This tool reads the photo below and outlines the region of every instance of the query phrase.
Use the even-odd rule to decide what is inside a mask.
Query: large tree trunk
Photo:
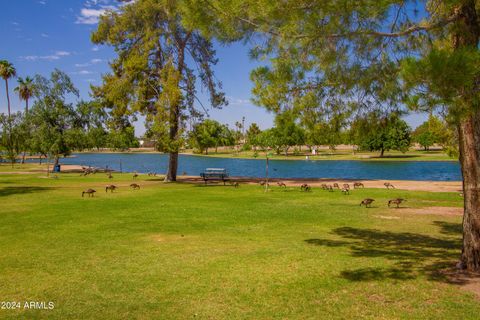
[[[463,245],[461,259],[461,267],[473,271],[480,271],[480,111],[477,112],[461,122],[458,129],[459,135],[459,144],[460,158],[463,180],[464,207],[463,228]]]
[[[50,157],[49,157],[45,160],[47,160],[47,177],[49,177],[50,173]]]
[[[381,158],[385,157],[384,156],[385,149],[382,148],[381,150],[380,157]]]
[[[177,176],[178,164],[178,152],[170,152],[169,157],[169,165],[167,174],[165,178],[165,181],[169,182],[176,181]]]
[[[472,271],[480,271],[480,111],[475,105],[467,90],[466,92],[461,93],[465,96],[464,104],[470,104],[470,113],[463,116],[458,125],[460,161],[463,179],[464,203],[463,232],[463,245],[460,264],[460,267]],[[466,48],[470,48],[477,51],[480,34],[480,28],[476,11],[475,0],[467,0],[458,8],[459,16],[452,39],[454,50],[462,50]]]
[[[9,94],[8,79],[5,79],[6,92],[7,102],[8,110],[8,114],[9,118],[11,116],[11,112],[10,99]]]
[[[178,139],[178,135],[180,123],[180,106],[177,102],[176,104],[170,107],[170,112],[169,116],[170,122],[169,135],[170,141],[174,141]],[[172,182],[177,180],[178,161],[178,147],[175,143],[175,150],[170,150],[169,159],[169,164],[167,174],[164,181],[168,182]],[[182,41],[176,33],[175,37],[178,42],[178,55],[177,70],[182,78],[183,75],[185,54],[184,50],[187,42],[191,34],[189,33]]]
[[[167,174],[165,178],[165,182],[171,182],[176,181],[177,176],[178,164],[178,150],[170,150],[169,157],[169,162]],[[177,137],[179,129],[179,106],[171,107],[170,114],[170,126],[169,137],[171,141],[175,141],[178,137]]]

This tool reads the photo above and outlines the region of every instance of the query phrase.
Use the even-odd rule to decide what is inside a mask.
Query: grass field
[[[56,305],[53,310],[0,310],[0,319],[337,319],[478,319],[480,304],[475,296],[448,282],[440,270],[454,266],[460,251],[461,217],[430,214],[413,214],[404,209],[388,209],[385,202],[391,197],[405,197],[409,207],[462,206],[458,193],[435,193],[377,189],[355,190],[350,196],[318,190],[304,193],[295,188],[277,189],[265,194],[259,186],[243,184],[240,188],[186,184],[168,184],[141,175],[137,182],[143,187],[137,191],[130,190],[131,175],[115,175],[113,183],[121,186],[118,192],[105,194],[104,187],[110,182],[103,173],[80,178],[78,174],[62,174],[56,179],[48,179],[40,174],[0,174],[0,301],[52,301]],[[359,208],[359,201],[368,196],[377,200],[371,209]],[[98,191],[94,198],[81,198],[81,191],[92,187]]]

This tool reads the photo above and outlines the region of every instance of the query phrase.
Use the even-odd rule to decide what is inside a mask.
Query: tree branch
[[[370,36],[391,38],[407,36],[413,33],[441,28],[457,20],[461,13],[457,11],[449,17],[440,20],[434,23],[421,25],[419,24],[414,25],[404,30],[395,32],[391,31],[389,32],[385,32],[373,30],[356,30],[343,33],[335,33],[331,34],[325,33],[303,34],[291,35],[283,35],[277,31],[273,27],[265,31],[262,24],[240,16],[234,16],[233,18],[254,27],[259,32],[264,32],[276,37],[285,37],[295,39],[310,38],[314,37],[321,38],[333,39],[363,36]],[[226,12],[215,6],[208,0],[205,2],[214,10],[223,15],[231,18],[231,16]],[[397,14],[398,15],[403,5],[401,5]],[[394,27],[395,21],[392,27]]]

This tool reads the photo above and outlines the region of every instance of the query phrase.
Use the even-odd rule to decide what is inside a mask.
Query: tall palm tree
[[[8,114],[10,118],[11,111],[9,94],[8,83],[8,79],[9,79],[16,76],[16,70],[14,66],[9,62],[5,60],[1,60],[0,63],[0,77],[1,77],[5,80],[6,88],[6,92],[8,108]]]
[[[18,85],[14,90],[18,95],[20,99],[21,100],[25,100],[26,104],[26,113],[28,113],[29,105],[29,100],[32,96],[33,94],[34,86],[33,79],[29,77],[23,78],[19,77],[17,81],[18,81]]]

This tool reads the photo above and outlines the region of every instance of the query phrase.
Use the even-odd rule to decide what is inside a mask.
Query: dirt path
[[[340,185],[348,183],[353,188],[353,182],[360,182],[364,184],[365,188],[385,188],[384,183],[389,182],[397,189],[413,191],[445,192],[462,192],[462,181],[421,181],[399,180],[359,180],[337,179],[268,179],[273,186],[279,181],[283,182],[288,186],[299,186],[306,183],[313,187],[319,187],[323,184],[330,184],[337,183]],[[253,184],[257,184],[265,179],[256,178],[232,177],[231,180],[241,183]],[[198,183],[203,183],[202,178],[191,176],[179,176],[178,180],[183,182]]]
[[[23,174],[42,173],[46,173],[47,169],[47,168],[44,164],[44,167],[35,169],[27,170],[29,169],[21,169],[24,171],[12,171],[0,172],[0,175],[4,174],[2,175],[9,174],[7,175],[16,174]],[[61,172],[64,173],[77,173],[83,172],[82,166],[78,165],[63,165],[62,163],[61,168]],[[52,170],[54,166],[50,165],[50,170]]]

